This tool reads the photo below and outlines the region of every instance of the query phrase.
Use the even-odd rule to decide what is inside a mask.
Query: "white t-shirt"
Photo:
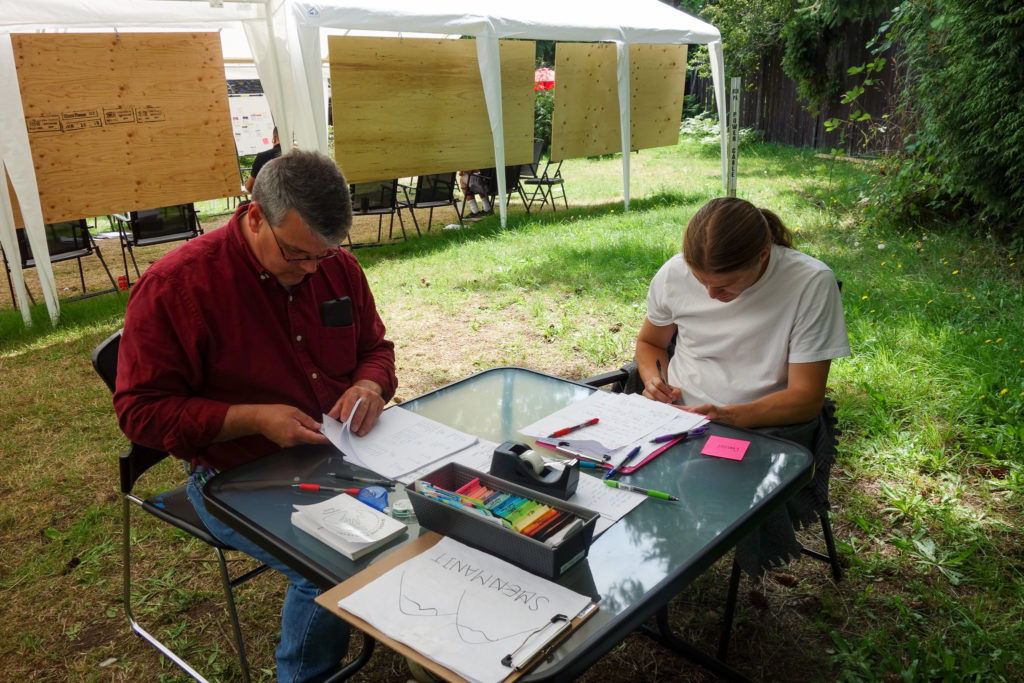
[[[647,318],[656,326],[678,325],[676,350],[669,363],[668,384],[682,388],[684,405],[725,405],[746,403],[787,388],[788,363],[806,363],[848,356],[850,351],[840,293],[834,275],[825,264],[794,249],[773,245],[765,272],[757,282],[729,303],[710,298],[705,287],[698,282],[679,253],[663,265],[652,281],[647,300]]]

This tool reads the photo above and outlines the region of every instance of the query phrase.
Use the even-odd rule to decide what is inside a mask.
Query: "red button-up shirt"
[[[318,420],[353,383],[364,378],[382,386],[385,402],[393,396],[396,386],[393,344],[388,340],[363,271],[354,256],[345,251],[326,261],[302,282],[288,290],[260,265],[245,242],[239,220],[246,210],[243,205],[226,226],[190,241],[155,262],[133,287],[125,317],[114,403],[122,430],[135,443],[167,451],[194,464],[225,470],[275,451],[279,447],[261,435],[214,443],[231,404],[291,404]],[[320,303],[344,296],[351,297],[354,323],[348,327],[325,327],[321,322]]]

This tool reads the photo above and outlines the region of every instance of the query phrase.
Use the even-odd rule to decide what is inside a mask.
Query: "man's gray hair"
[[[344,175],[331,158],[316,151],[294,150],[266,163],[256,178],[252,193],[253,200],[259,204],[270,224],[275,227],[281,225],[290,209],[294,209],[309,228],[329,245],[337,245],[348,236],[352,223],[352,211],[350,191]]]

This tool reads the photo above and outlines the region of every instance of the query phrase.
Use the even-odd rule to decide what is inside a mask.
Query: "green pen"
[[[614,480],[603,480],[606,485],[616,488],[626,490],[661,499],[672,501],[677,501],[680,499],[663,492],[642,488]]]

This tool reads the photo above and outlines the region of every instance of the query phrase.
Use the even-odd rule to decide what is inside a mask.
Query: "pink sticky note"
[[[708,439],[701,453],[712,456],[735,460],[741,460],[750,444],[749,441],[735,439],[712,435]]]

